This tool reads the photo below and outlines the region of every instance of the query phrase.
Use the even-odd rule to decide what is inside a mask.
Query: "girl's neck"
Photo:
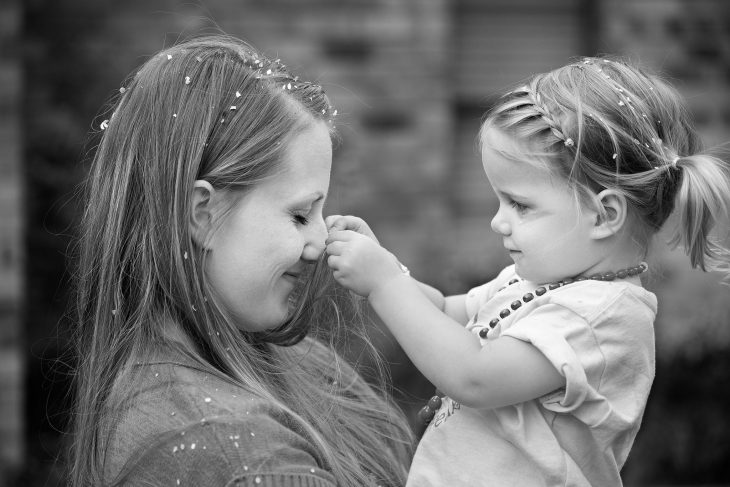
[[[614,246],[603,256],[577,276],[569,276],[572,277],[589,277],[597,274],[616,273],[622,270],[637,266],[645,259],[645,252],[636,245],[632,243],[626,245]],[[642,285],[639,274],[623,278],[624,281],[640,286]]]

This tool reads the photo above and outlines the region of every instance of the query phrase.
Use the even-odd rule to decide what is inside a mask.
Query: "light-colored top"
[[[323,459],[307,436],[288,415],[272,404],[199,368],[194,362],[180,355],[165,353],[156,360],[142,364],[143,380],[126,413],[116,426],[105,469],[107,479],[114,479],[121,472],[125,476],[122,485],[171,486],[336,487],[335,479],[327,470]]]
[[[482,342],[508,336],[528,342],[538,348],[565,378],[567,386],[543,397],[515,405],[488,410],[471,409],[446,398],[421,439],[412,464],[407,485],[414,487],[441,486],[621,486],[620,470],[624,464],[639,428],[655,372],[654,323],[657,303],[655,295],[636,285],[620,280],[605,282],[586,280],[552,290],[522,305],[490,331]],[[488,283],[473,289],[467,295],[466,306],[469,316],[475,316],[466,327],[477,333],[511,303],[539,287],[524,280],[508,285],[508,281],[519,278],[511,265]]]

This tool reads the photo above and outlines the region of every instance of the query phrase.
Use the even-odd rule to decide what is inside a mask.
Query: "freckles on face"
[[[326,236],[321,211],[329,186],[332,153],[329,133],[326,126],[318,123],[303,131],[292,139],[278,171],[243,194],[231,210],[222,218],[220,227],[212,237],[207,261],[206,274],[219,302],[240,328],[250,332],[276,328],[288,318],[290,297],[307,264],[306,257],[312,248],[322,248]]]

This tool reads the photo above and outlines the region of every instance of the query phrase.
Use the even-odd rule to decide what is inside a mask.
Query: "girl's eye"
[[[302,225],[306,225],[310,222],[307,216],[303,214],[293,214],[293,219],[296,224]]]
[[[524,212],[529,208],[525,205],[520,203],[513,200],[510,204],[517,212],[522,213]]]

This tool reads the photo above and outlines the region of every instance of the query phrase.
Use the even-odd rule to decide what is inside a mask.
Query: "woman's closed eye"
[[[292,215],[294,223],[300,225],[307,225],[309,222],[309,212],[296,212]]]

